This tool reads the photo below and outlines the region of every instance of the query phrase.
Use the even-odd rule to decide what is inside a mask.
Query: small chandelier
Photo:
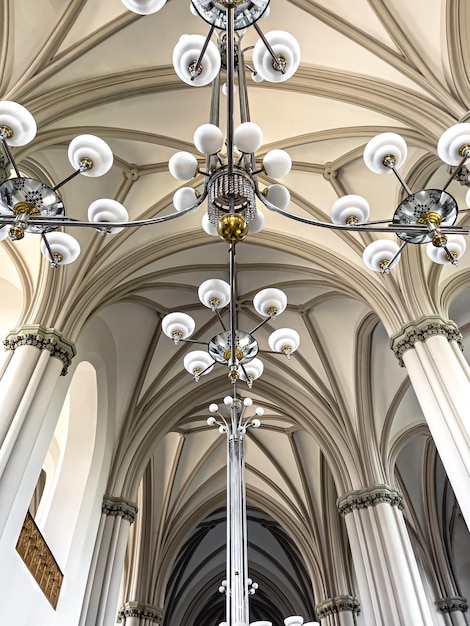
[[[261,424],[259,417],[264,414],[264,408],[257,407],[253,415],[246,417],[244,412],[253,406],[253,400],[246,396],[243,400],[235,395],[224,397],[224,406],[220,407],[214,403],[209,406],[209,412],[213,415],[206,420],[209,427],[217,426],[220,433],[226,435],[227,475],[227,527],[226,564],[226,576],[219,588],[219,592],[225,594],[226,620],[218,626],[272,626],[272,622],[266,621],[249,622],[249,599],[258,589],[258,584],[249,577],[247,547],[246,485],[245,480],[245,434],[250,427],[259,428]],[[319,626],[318,622],[305,623],[302,616],[291,616],[284,619],[285,626]],[[228,416],[223,415],[228,411]]]

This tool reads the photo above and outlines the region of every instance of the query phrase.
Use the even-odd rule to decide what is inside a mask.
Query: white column
[[[117,606],[121,579],[130,526],[134,520],[138,509],[135,504],[124,499],[106,496],[103,501],[102,513],[103,517],[95,549],[95,554],[93,560],[93,568],[90,572],[79,626],[114,626],[117,618]]]
[[[27,510],[53,434],[58,416],[58,410],[51,410],[51,406],[58,398],[53,396],[61,373],[65,373],[67,365],[75,353],[72,344],[62,339],[60,334],[56,331],[39,327],[28,327],[9,337],[8,346],[14,353],[3,373],[0,383],[0,434],[1,438],[0,457],[0,540],[4,546],[15,541]]]
[[[131,601],[124,604],[119,611],[118,616],[118,623],[125,623],[125,626],[157,626],[161,623],[163,611],[155,606],[139,602]]]
[[[365,624],[374,624],[374,626],[389,626],[393,624],[420,626],[429,626],[433,623],[415,558],[402,514],[402,498],[397,491],[385,485],[380,485],[370,488],[352,492],[338,499],[338,510],[345,518],[357,580],[359,596]]]
[[[470,368],[460,351],[461,336],[454,322],[447,322],[435,315],[405,326],[403,330],[392,338],[392,348],[402,364],[406,366],[407,372],[429,428],[440,457],[468,527],[470,530],[470,500],[468,496],[470,488]]]

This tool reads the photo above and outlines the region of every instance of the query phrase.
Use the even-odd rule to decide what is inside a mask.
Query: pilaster
[[[438,600],[435,603],[439,611],[444,614],[452,625],[453,626],[467,626],[468,622],[464,614],[468,611],[469,606],[466,598],[459,596],[453,596],[451,597],[445,597]]]
[[[353,625],[355,622],[354,616],[360,614],[360,604],[356,597],[348,595],[340,595],[326,599],[318,604],[315,608],[316,615],[321,620],[331,615],[337,616],[341,626],[349,626],[349,624]]]

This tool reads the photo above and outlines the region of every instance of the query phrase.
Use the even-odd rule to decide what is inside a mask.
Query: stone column
[[[470,423],[469,419],[470,395],[470,367],[461,353],[462,337],[454,322],[444,320],[438,316],[429,316],[407,325],[397,334],[391,338],[391,346],[401,365],[405,365],[412,385],[435,443],[436,447],[469,529],[470,529],[470,500],[468,496],[470,485]]]
[[[339,498],[337,504],[339,512],[345,519],[357,579],[359,595],[364,616],[364,623],[376,626],[389,626],[393,624],[420,626],[431,626],[432,620],[425,593],[402,513],[403,505],[403,497],[396,490],[386,485],[379,485],[349,493]]]
[[[72,343],[63,338],[60,332],[53,329],[46,329],[40,326],[26,326],[12,334],[5,340],[4,345],[7,350],[11,350],[13,354],[3,372],[0,382],[0,503],[0,538],[4,538],[7,522],[17,534],[27,511],[46,454],[58,419],[59,409],[51,410],[52,403],[58,401],[53,391],[57,389],[57,384],[60,374],[64,375],[75,353],[75,349]]]
[[[336,615],[338,621],[334,621],[341,626],[355,626],[356,623],[355,616],[360,613],[360,605],[358,600],[352,596],[346,595],[339,595],[325,600],[321,602],[315,607],[315,611],[318,618],[322,620],[331,615]]]
[[[138,507],[127,499],[105,496],[103,500],[101,520],[83,603],[79,626],[114,626],[116,619],[119,590],[130,526],[134,522]]]
[[[441,612],[447,616],[448,621],[447,623],[452,626],[468,626],[468,622],[464,614],[468,611],[469,606],[466,598],[458,596],[451,597],[442,598],[436,601],[436,605]]]
[[[118,622],[123,624],[125,626],[160,626],[162,619],[162,610],[152,605],[136,602],[126,602],[120,609],[118,613]]]

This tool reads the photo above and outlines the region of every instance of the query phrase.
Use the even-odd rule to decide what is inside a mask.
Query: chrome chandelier
[[[182,35],[174,50],[173,63],[177,75],[190,86],[213,85],[209,122],[198,127],[194,135],[195,149],[205,157],[205,167],[201,170],[196,155],[180,151],[171,157],[168,168],[177,180],[191,180],[201,173],[204,177],[202,193],[191,187],[180,187],[173,197],[175,212],[149,219],[129,221],[126,208],[112,199],[100,199],[90,205],[87,221],[74,219],[68,215],[59,191],[64,184],[79,174],[86,176],[101,176],[109,170],[113,161],[111,149],[103,140],[92,135],[82,135],[71,142],[68,155],[74,171],[64,181],[52,186],[21,173],[9,147],[24,146],[35,138],[36,126],[33,116],[22,105],[12,102],[0,102],[0,238],[21,239],[25,233],[41,234],[41,250],[54,267],[72,262],[81,252],[78,243],[70,234],[62,232],[63,228],[84,227],[95,228],[103,234],[115,234],[123,229],[151,225],[174,219],[195,211],[207,200],[207,211],[203,219],[203,227],[208,233],[226,238],[227,233],[237,229],[243,237],[262,229],[264,216],[257,208],[257,201],[272,211],[305,224],[341,231],[396,233],[402,245],[389,238],[371,243],[364,252],[364,260],[369,268],[386,274],[398,261],[402,250],[408,244],[427,244],[428,253],[434,262],[455,264],[464,251],[469,227],[457,226],[458,205],[446,189],[470,160],[470,123],[462,122],[445,131],[438,144],[438,154],[443,161],[455,169],[442,189],[426,189],[412,192],[397,171],[406,158],[407,147],[404,139],[395,133],[382,133],[367,144],[364,154],[366,165],[373,171],[381,174],[394,172],[407,196],[398,206],[391,220],[369,221],[370,207],[365,199],[355,195],[344,196],[333,204],[330,222],[323,222],[289,213],[290,193],[284,185],[275,184],[261,190],[257,176],[262,172],[275,180],[289,174],[292,162],[285,150],[269,150],[258,164],[255,154],[261,147],[263,139],[261,128],[249,119],[246,72],[256,81],[283,82],[294,74],[300,62],[300,48],[293,36],[279,29],[263,34],[258,21],[269,13],[269,0],[192,0],[190,10],[210,25],[208,35]],[[167,0],[120,0],[129,10],[142,15],[154,13],[163,7]],[[226,134],[218,126],[221,92],[226,95],[227,123]],[[250,26],[260,35],[254,47],[243,48],[243,35]],[[241,123],[235,129],[234,116],[236,92]]]

